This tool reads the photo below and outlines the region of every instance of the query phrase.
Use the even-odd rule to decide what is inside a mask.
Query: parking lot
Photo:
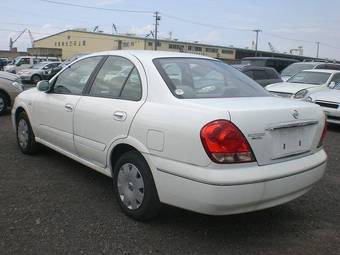
[[[156,220],[145,223],[137,222],[125,216],[120,210],[113,197],[111,179],[49,149],[43,149],[37,156],[26,156],[19,151],[8,113],[0,118],[0,183],[1,239],[0,248],[1,254],[167,254],[340,254],[340,129],[336,126],[330,126],[325,146],[329,156],[328,168],[326,174],[313,190],[302,197],[287,204],[274,208],[246,214],[218,217],[206,216],[170,207],[164,206],[161,214]]]

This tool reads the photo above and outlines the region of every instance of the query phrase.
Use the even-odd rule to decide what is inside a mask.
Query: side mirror
[[[331,89],[335,88],[336,84],[335,80],[334,82],[333,80],[329,85],[330,90]]]
[[[41,80],[43,81],[39,81],[37,84],[37,88],[39,91],[46,92],[50,90],[50,85],[48,81],[46,80]]]

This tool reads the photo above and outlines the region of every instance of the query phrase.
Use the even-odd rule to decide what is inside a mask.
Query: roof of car
[[[340,70],[336,70],[324,69],[307,69],[309,70],[304,70],[301,72],[312,72],[325,73],[329,73],[331,74],[336,73],[340,73]]]
[[[195,58],[214,59],[209,57],[195,54],[177,52],[163,51],[140,50],[112,50],[114,51],[109,51],[99,52],[87,55],[85,56],[96,55],[113,55],[118,53],[120,55],[131,55],[135,56],[139,58],[145,58],[143,57],[155,59],[156,58],[177,57],[188,57]]]

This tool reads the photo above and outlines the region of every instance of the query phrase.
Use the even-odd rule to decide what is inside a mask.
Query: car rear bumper
[[[194,166],[159,158],[154,156],[150,156],[151,164],[156,185],[161,202],[201,213],[212,215],[223,215],[254,211],[278,205],[294,199],[306,193],[323,175],[325,171],[327,157],[324,151],[320,151],[312,155],[302,158],[281,163],[264,166],[233,167],[235,169],[216,169],[202,168]],[[173,171],[168,167],[179,167],[182,165],[181,171]],[[202,170],[206,172],[206,175],[199,176],[191,173],[197,172],[199,174]]]

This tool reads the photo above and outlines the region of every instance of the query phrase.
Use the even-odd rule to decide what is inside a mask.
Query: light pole
[[[316,42],[317,47],[316,58],[319,58],[319,52],[320,42]]]
[[[256,37],[255,50],[255,56],[257,56],[258,50],[258,40],[259,32],[261,32],[263,31],[259,29],[256,29],[252,31],[256,33]]]
[[[161,20],[161,16],[159,16],[159,12],[157,10],[154,15],[155,19],[155,33],[154,37],[155,41],[154,49],[155,51],[157,50],[158,42],[158,31],[159,21]]]

